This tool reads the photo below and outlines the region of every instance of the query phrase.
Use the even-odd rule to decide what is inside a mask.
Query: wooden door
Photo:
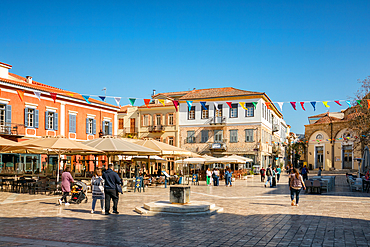
[[[135,130],[135,118],[131,118],[130,121],[130,133],[136,133]]]

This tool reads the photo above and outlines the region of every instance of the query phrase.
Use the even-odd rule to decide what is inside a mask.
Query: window
[[[245,116],[248,117],[254,117],[254,107],[253,103],[246,103],[245,106],[247,109],[245,112]]]
[[[69,114],[69,132],[72,133],[76,133],[76,115],[72,114]]]
[[[147,115],[143,115],[143,126],[149,126],[149,115],[145,114]]]
[[[124,129],[124,119],[119,119],[119,129]]]
[[[50,111],[46,111],[45,114],[45,129],[48,130],[57,130],[58,128],[58,113]]]
[[[214,130],[214,141],[217,142],[222,142],[223,140],[223,130]]]
[[[163,116],[159,115],[156,115],[156,120],[155,125],[157,126],[161,126],[161,117]]]
[[[174,125],[174,114],[172,113],[171,112],[168,116],[168,125]]]
[[[195,118],[195,106],[192,106],[190,109],[189,113],[188,111],[188,119],[190,120],[194,120]]]
[[[168,144],[170,145],[174,145],[174,137],[169,137],[168,140]]]
[[[112,135],[112,122],[108,121],[103,121],[102,123],[102,127],[103,135]]]
[[[0,125],[5,125],[6,120],[5,116],[6,118],[6,105],[0,105]]]
[[[202,130],[201,133],[201,143],[206,143],[208,141],[209,131],[207,130]]]
[[[96,133],[96,120],[92,118],[86,118],[86,133],[89,134],[95,135]]]
[[[202,107],[202,113],[201,118],[204,119],[208,119],[209,117],[209,106],[207,105],[204,107]]]
[[[238,116],[238,104],[231,104],[230,112],[230,116],[228,117],[233,118],[237,118]]]
[[[245,141],[248,142],[253,142],[254,140],[254,130],[252,129],[246,129],[245,132]]]
[[[238,130],[230,130],[230,143],[234,143],[238,142]]]
[[[29,107],[25,108],[25,127],[38,128],[39,126],[39,112],[38,110],[33,108],[27,108]]]
[[[215,109],[215,117],[222,117],[222,104],[219,104],[218,107],[218,109]]]
[[[0,104],[0,125],[2,126],[6,125],[10,126],[11,124],[11,105]],[[10,132],[12,130],[10,129],[6,130]]]
[[[195,143],[195,131],[187,131],[187,143]]]
[[[323,139],[323,135],[322,134],[318,134],[317,136],[316,134],[316,139],[318,140],[322,140]]]

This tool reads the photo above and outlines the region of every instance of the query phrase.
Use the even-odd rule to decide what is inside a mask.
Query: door
[[[322,146],[320,147],[316,147],[316,155],[315,168],[323,167],[323,159],[324,157],[323,148]]]
[[[130,133],[135,133],[135,118],[131,118],[130,121]]]
[[[352,169],[352,145],[344,145],[342,148],[343,157],[342,162],[343,169]]]

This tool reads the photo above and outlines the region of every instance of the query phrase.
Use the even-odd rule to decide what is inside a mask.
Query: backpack
[[[272,173],[271,168],[267,168],[266,171],[266,175],[268,176],[272,176]]]

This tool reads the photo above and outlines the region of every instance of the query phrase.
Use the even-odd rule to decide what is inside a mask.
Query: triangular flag
[[[82,96],[85,100],[86,102],[90,104],[89,99],[90,97],[87,95],[82,95]]]
[[[328,101],[322,101],[322,103],[323,103],[325,107],[330,108],[329,104],[328,106]]]
[[[215,110],[219,110],[218,107],[218,106],[217,102],[213,102],[214,104]]]
[[[158,99],[159,102],[164,106],[165,106],[165,100],[163,99]]]
[[[54,101],[55,104],[55,102],[57,97],[57,93],[50,93],[51,97]]]
[[[144,102],[147,107],[150,108],[149,106],[150,100],[151,99],[144,99]]]
[[[239,103],[243,109],[248,110],[245,106],[245,102],[239,102]]]
[[[129,100],[132,106],[134,106],[134,104],[136,100],[135,98],[129,98]]]
[[[316,106],[316,102],[314,101],[312,102],[310,102],[315,112],[316,109],[315,106]]]
[[[269,102],[265,102],[265,104],[267,108],[268,109],[272,110],[271,107],[271,103]]]
[[[24,91],[20,90],[17,90],[17,92],[19,96],[19,97],[21,100],[22,101],[23,101],[24,95]]]
[[[305,111],[304,104],[304,102],[300,102],[300,104],[303,110]]]
[[[114,97],[114,98],[116,102],[117,106],[120,106],[120,103],[121,97]]]
[[[255,109],[256,109],[258,102],[252,102],[252,104],[253,104]]]
[[[335,101],[335,104],[336,102],[339,106],[343,106],[342,105],[339,101]]]
[[[283,111],[282,107],[284,102],[277,102],[277,104],[278,104],[280,109],[282,110],[280,111]]]
[[[206,105],[205,106],[206,102],[200,102],[200,103],[202,107],[202,109],[207,110]]]
[[[232,104],[231,106],[232,102],[226,102],[229,107],[232,108]]]
[[[370,107],[370,99],[367,99],[368,106],[368,110]]]
[[[178,110],[179,101],[175,100],[174,99],[173,103],[176,109],[177,112]]]
[[[105,102],[106,96],[99,96],[100,99]]]
[[[72,97],[75,95],[72,93],[68,93],[66,94]]]
[[[351,104],[350,101],[346,101],[347,105],[348,103],[349,108],[351,108]]]
[[[296,110],[296,102],[290,102],[294,110]]]
[[[361,103],[361,100],[356,100],[359,106],[360,105],[362,107],[363,107]]]
[[[34,91],[34,93],[39,100],[40,100],[41,94],[41,92],[38,92]]]
[[[190,112],[192,105],[192,103],[194,101],[186,101]]]

